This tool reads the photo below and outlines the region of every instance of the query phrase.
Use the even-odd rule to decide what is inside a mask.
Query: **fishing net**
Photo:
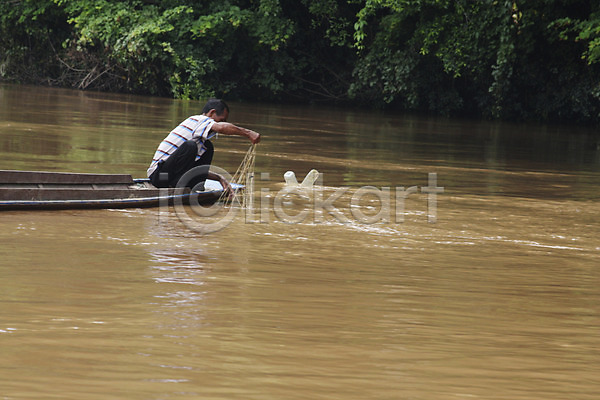
[[[253,209],[254,189],[254,173],[256,150],[256,144],[251,144],[244,157],[241,163],[233,177],[232,182],[243,186],[243,190],[234,190],[230,197],[231,203],[237,202],[244,209]],[[223,200],[224,194],[221,197]]]

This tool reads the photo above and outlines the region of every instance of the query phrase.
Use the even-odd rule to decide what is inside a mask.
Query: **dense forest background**
[[[229,100],[320,102],[448,115],[466,115],[492,118],[600,123],[600,1],[571,0],[229,0],[0,0],[0,80],[4,81],[186,98],[224,97]]]

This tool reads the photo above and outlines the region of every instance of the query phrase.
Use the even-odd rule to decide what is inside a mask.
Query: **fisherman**
[[[209,99],[202,110],[202,114],[189,117],[170,132],[168,136],[161,142],[146,173],[154,186],[161,188],[166,187],[176,187],[182,176],[194,167],[205,166],[199,169],[199,173],[194,175],[190,181],[182,183],[186,186],[203,189],[202,185],[207,178],[219,181],[226,192],[231,193],[231,187],[224,177],[213,172],[209,172],[209,167],[212,161],[214,149],[210,139],[220,134],[229,135],[237,135],[247,137],[254,145],[260,141],[260,133],[226,122],[229,115],[229,107],[225,102],[219,99]]]

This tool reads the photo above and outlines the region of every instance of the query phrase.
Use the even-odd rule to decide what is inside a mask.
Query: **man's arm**
[[[215,122],[212,127],[212,130],[220,134],[229,135],[235,135],[247,137],[254,145],[260,141],[260,133],[256,132],[249,129],[243,128],[227,122]]]

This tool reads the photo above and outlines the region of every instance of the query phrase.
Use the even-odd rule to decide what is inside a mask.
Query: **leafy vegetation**
[[[449,115],[473,115],[494,118],[600,122],[600,4],[590,0],[246,0],[120,0],[3,0],[0,4],[0,80],[187,98],[221,96],[231,99],[341,103]]]

